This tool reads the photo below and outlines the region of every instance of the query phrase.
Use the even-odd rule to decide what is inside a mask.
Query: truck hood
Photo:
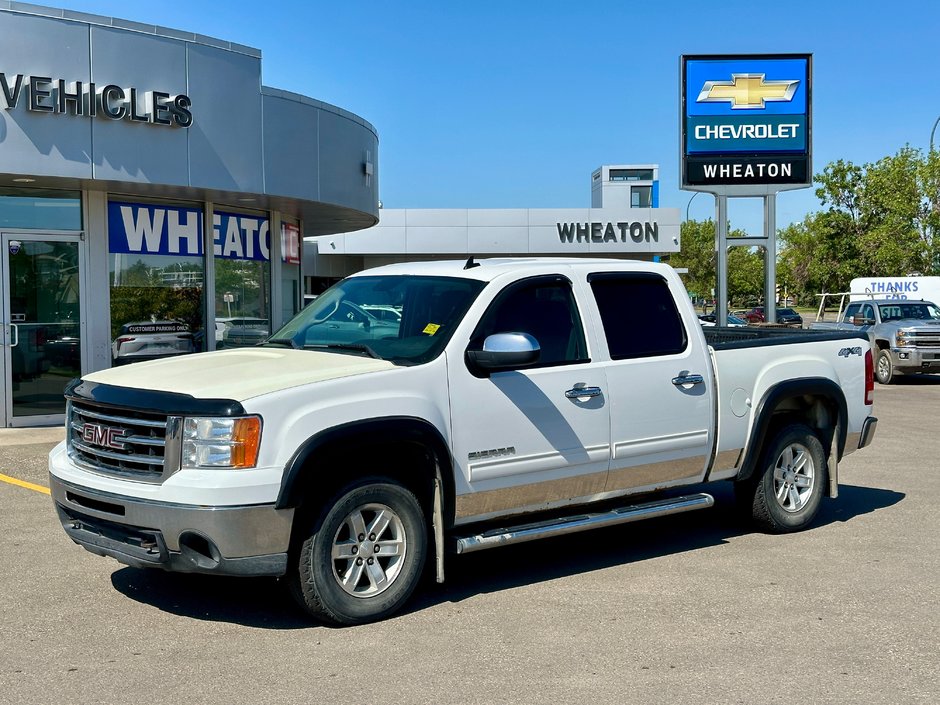
[[[186,355],[138,363],[96,372],[83,377],[87,381],[116,386],[187,394],[197,398],[217,398],[243,401],[256,396],[310,383],[394,369],[395,365],[388,361],[347,354],[272,348],[244,348],[238,349]]]

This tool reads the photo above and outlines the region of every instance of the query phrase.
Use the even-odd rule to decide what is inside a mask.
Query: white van
[[[924,300],[940,305],[940,276],[912,276],[910,277],[863,277],[852,279],[850,286],[851,295],[849,301],[858,301],[873,298],[878,298]]]

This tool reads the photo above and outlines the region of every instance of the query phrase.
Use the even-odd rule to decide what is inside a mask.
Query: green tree
[[[688,220],[681,224],[681,251],[670,256],[669,263],[676,268],[685,268],[689,271],[683,278],[687,289],[702,298],[709,299],[713,290],[717,290],[717,271],[715,247],[715,222],[710,219],[703,221]],[[760,299],[763,287],[763,257],[751,248],[734,246],[729,248],[728,263],[728,293],[730,306],[744,306],[749,300]],[[729,230],[729,238],[746,236],[745,231]]]
[[[859,276],[897,276],[940,273],[940,238],[936,237],[940,223],[940,156],[936,151],[926,155],[907,145],[894,155],[860,166],[841,159],[830,163],[815,178],[817,196],[826,209],[807,216],[802,223],[789,226],[777,233],[782,245],[779,266],[780,278],[803,297],[823,291],[846,291],[852,279]]]

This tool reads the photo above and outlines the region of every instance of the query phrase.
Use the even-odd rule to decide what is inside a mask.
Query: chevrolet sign
[[[775,185],[802,186],[811,184],[810,157],[811,138],[810,109],[811,55],[684,56],[682,62],[682,186],[708,190],[708,186],[753,186]]]

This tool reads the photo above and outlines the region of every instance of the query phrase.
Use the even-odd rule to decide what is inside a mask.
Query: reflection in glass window
[[[203,260],[201,256],[178,256],[126,253],[111,253],[110,258],[112,363],[118,365],[138,361],[155,359],[205,350],[203,309],[204,281]]]
[[[651,207],[651,186],[631,186],[631,207],[636,208],[647,208]]]
[[[20,228],[52,230],[82,230],[82,220],[80,191],[61,191],[46,189],[14,188],[0,188],[0,228]]]
[[[217,349],[257,345],[270,335],[270,295],[271,285],[270,234],[268,217],[216,211],[213,216],[213,233],[215,264],[215,289],[216,341]]]

